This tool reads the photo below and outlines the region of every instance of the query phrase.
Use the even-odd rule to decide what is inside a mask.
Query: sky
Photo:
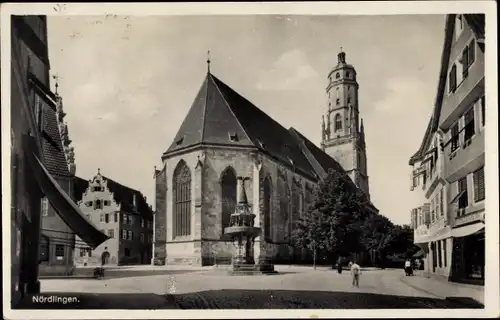
[[[397,224],[409,224],[410,210],[420,204],[420,195],[409,190],[411,166],[407,162],[420,146],[435,100],[444,34],[445,15],[339,16],[292,16],[264,15],[211,16],[48,16],[49,55],[52,73],[59,76],[59,93],[63,98],[69,132],[75,150],[77,175],[86,179],[93,177],[99,168],[102,174],[143,193],[154,208],[154,166],[161,167],[161,156],[171,143],[207,73],[207,49],[211,52],[211,72],[284,126],[296,128],[318,146],[321,138],[321,118],[327,107],[326,85],[328,73],[337,64],[337,55],[342,46],[348,63],[356,68],[359,86],[359,108],[365,127],[369,181],[372,201],[381,213]]]

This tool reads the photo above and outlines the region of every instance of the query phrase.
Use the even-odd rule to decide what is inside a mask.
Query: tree
[[[319,250],[328,254],[333,264],[337,256],[342,256],[350,252],[359,250],[361,243],[361,231],[360,224],[366,214],[367,203],[368,199],[353,183],[345,173],[330,170],[326,178],[321,180],[314,193],[312,205],[308,209],[304,216],[300,219],[292,235],[293,242],[298,246],[312,250]]]
[[[382,215],[370,212],[362,222],[362,234],[361,241],[365,250],[371,253],[373,252],[383,260],[385,258],[386,254],[389,249],[394,237],[393,228],[394,230],[394,225],[389,219]]]
[[[406,225],[401,226],[397,225],[393,228],[393,232],[392,238],[389,244],[389,248],[390,252],[401,255],[405,255],[405,258],[409,258],[420,249],[414,244],[413,239],[413,231],[410,226]]]

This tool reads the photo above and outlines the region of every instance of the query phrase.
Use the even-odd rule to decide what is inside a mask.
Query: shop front
[[[480,222],[459,227],[453,229],[453,257],[452,274],[450,278],[453,281],[480,285],[484,285],[485,271],[484,273],[485,257],[485,230],[484,223]]]

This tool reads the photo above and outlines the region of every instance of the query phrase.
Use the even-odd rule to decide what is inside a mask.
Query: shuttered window
[[[459,130],[458,123],[456,123],[451,129],[451,152],[456,151],[454,150],[458,149],[459,137]]]
[[[465,125],[464,136],[464,141],[470,140],[474,134],[475,132],[474,110],[474,108],[471,108],[470,110],[465,113],[464,118]]]
[[[453,65],[450,71],[449,76],[449,92],[453,92],[456,90],[457,82],[457,74],[456,65]]]
[[[459,209],[460,208],[466,208],[468,205],[468,198],[467,185],[467,181],[466,177],[462,178],[463,179],[458,180],[458,192],[460,193],[464,192],[463,193],[458,200]]]
[[[474,187],[474,201],[476,202],[481,201],[485,199],[485,195],[484,174],[484,167],[483,167],[473,173]]]

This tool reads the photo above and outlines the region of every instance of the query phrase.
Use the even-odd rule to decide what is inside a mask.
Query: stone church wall
[[[251,178],[245,184],[246,195],[252,211],[256,216],[255,225],[262,228],[262,235],[257,237],[254,249],[254,255],[256,262],[260,259],[266,259],[276,263],[290,263],[294,254],[293,248],[288,244],[288,240],[285,236],[284,219],[280,217],[280,199],[276,191],[279,176],[283,177],[290,196],[292,180],[298,185],[301,194],[300,215],[304,210],[304,203],[306,183],[313,187],[314,183],[293,171],[291,167],[285,166],[263,155],[257,155],[247,150],[213,148],[204,152],[198,151],[166,159],[166,169],[167,185],[172,186],[173,173],[180,160],[185,161],[191,171],[192,179],[192,205],[191,209],[192,217],[191,223],[192,229],[191,236],[172,239],[172,216],[173,204],[171,187],[167,189],[166,250],[167,264],[187,264],[202,265],[225,264],[230,263],[233,248],[231,241],[222,238],[222,201],[221,178],[225,170],[232,168],[237,176],[243,176]],[[264,222],[263,183],[266,176],[270,177],[272,183],[271,190],[271,238],[264,242]],[[289,197],[284,203],[289,206],[291,202]],[[295,250],[295,256],[299,250]]]

